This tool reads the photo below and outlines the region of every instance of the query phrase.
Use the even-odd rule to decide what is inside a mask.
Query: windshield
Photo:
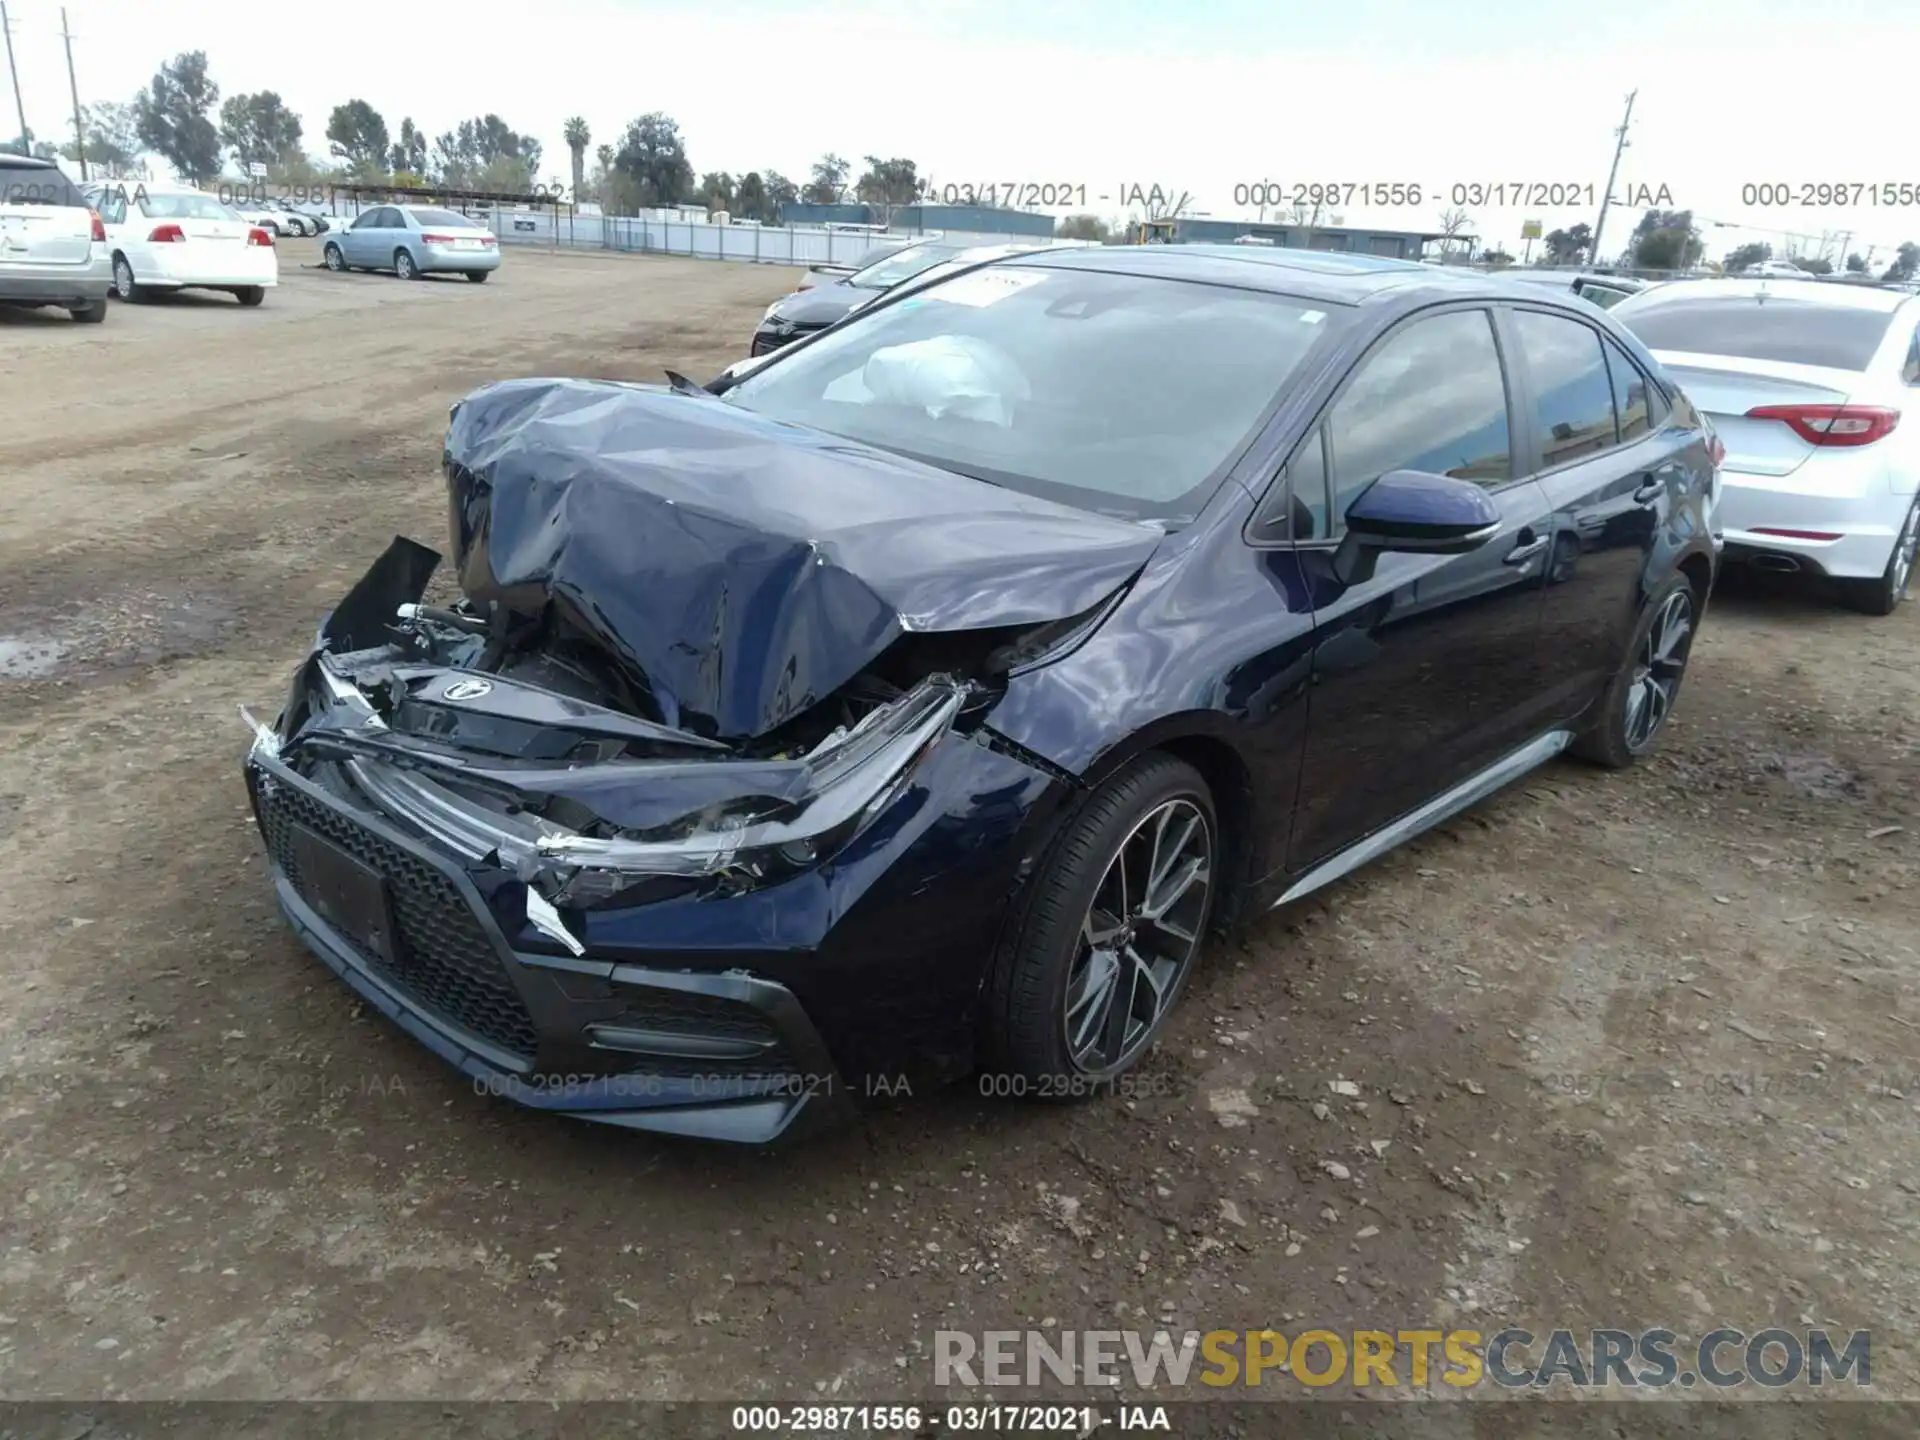
[[[1612,313],[1650,349],[1725,356],[1864,372],[1885,336],[1892,317],[1887,311],[1768,296],[1662,295],[1656,291],[1629,297],[1613,307]]]
[[[468,217],[448,210],[436,208],[414,208],[409,212],[422,227],[456,228],[479,229],[478,224]]]
[[[186,194],[158,194],[149,191],[139,203],[145,217],[160,219],[239,220],[237,213],[211,196],[196,193]]]
[[[903,249],[851,275],[845,282],[855,287],[880,291],[888,289],[958,255],[966,247],[952,244],[922,244]]]
[[[757,412],[874,445],[1029,493],[1125,518],[1179,522],[1197,511],[1314,342],[1344,323],[1345,307],[1316,306],[1293,298],[1191,282],[1084,271],[996,265],[968,272],[884,305],[752,374],[725,392],[724,400]]]

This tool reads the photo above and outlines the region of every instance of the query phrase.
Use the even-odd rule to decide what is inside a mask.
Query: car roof
[[[0,163],[5,163],[11,168],[52,169],[58,168],[55,163],[40,157],[25,156],[9,151],[0,151]]]
[[[1426,290],[1447,298],[1495,298],[1515,292],[1478,273],[1447,270],[1417,262],[1335,252],[1209,244],[1063,247],[1018,256],[1018,264],[1080,269],[1204,282],[1289,295],[1334,304],[1360,304],[1376,296]]]
[[[1764,296],[1841,308],[1892,312],[1915,298],[1911,292],[1878,284],[1842,283],[1818,279],[1722,278],[1670,282],[1657,288],[1662,301],[1710,299],[1746,299]]]

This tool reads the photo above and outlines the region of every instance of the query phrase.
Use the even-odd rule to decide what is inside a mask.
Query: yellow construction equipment
[[[1171,218],[1137,221],[1129,227],[1127,244],[1175,244],[1175,220]]]

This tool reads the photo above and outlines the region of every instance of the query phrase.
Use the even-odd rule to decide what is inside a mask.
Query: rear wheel
[[[235,289],[233,293],[241,305],[247,307],[256,307],[262,304],[265,297],[265,288],[258,286],[247,286]]]
[[[1143,755],[1102,786],[1069,820],[1037,876],[996,961],[984,1039],[989,1060],[1007,1076],[1015,1094],[1075,1099],[1132,1068],[1159,1034],[1190,973],[1212,915],[1215,877],[1219,873],[1218,830],[1208,786],[1193,767],[1167,754]]]
[[[418,278],[419,273],[411,254],[406,249],[398,249],[394,256],[394,268],[398,279],[411,281]]]
[[[465,272],[468,280],[473,283],[484,283],[489,277],[490,272],[482,270]]]
[[[123,301],[133,302],[142,299],[146,292],[136,281],[129,260],[122,254],[116,254],[113,258],[113,290],[115,295]]]
[[[1910,506],[1902,529],[1895,541],[1886,569],[1878,579],[1851,579],[1838,581],[1842,601],[1851,608],[1869,615],[1884,616],[1893,613],[1910,588],[1916,553],[1920,546],[1920,496],[1916,496],[1914,503]]]
[[[1651,748],[1671,712],[1681,685],[1701,604],[1685,575],[1676,575],[1663,585],[1644,607],[1625,660],[1604,694],[1594,726],[1574,739],[1570,753],[1608,768],[1623,770]]]
[[[108,305],[104,299],[87,306],[71,309],[69,313],[77,323],[103,323],[106,318]]]

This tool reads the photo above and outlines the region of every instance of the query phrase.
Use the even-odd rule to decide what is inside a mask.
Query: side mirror
[[[1469,553],[1491,540],[1500,531],[1501,513],[1479,485],[1447,476],[1410,469],[1385,473],[1356,498],[1345,515],[1346,532],[1333,558],[1335,577],[1346,586],[1372,577],[1378,554],[1389,552],[1447,555]]]

